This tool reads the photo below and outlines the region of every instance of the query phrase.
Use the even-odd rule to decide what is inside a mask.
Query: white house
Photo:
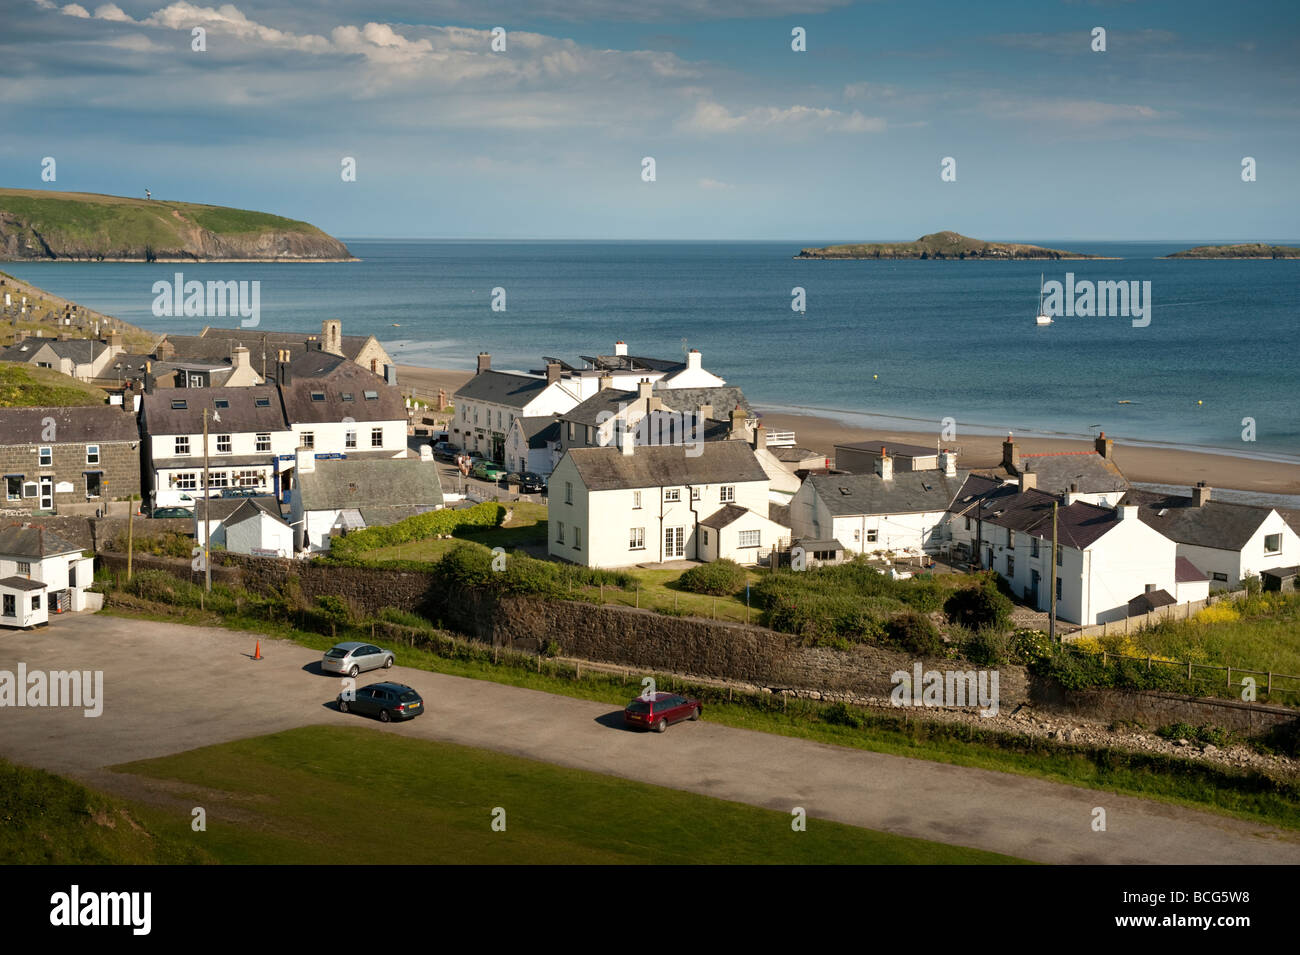
[[[549,416],[569,410],[581,401],[580,390],[574,380],[563,377],[561,363],[549,362],[545,377],[490,370],[490,354],[481,352],[478,358],[478,374],[454,393],[455,413],[450,426],[451,442],[465,450],[504,463],[506,438],[516,418]]]
[[[47,623],[49,613],[85,610],[87,605],[86,591],[93,583],[93,557],[84,557],[82,548],[40,525],[15,523],[0,528],[0,626],[29,627]]]
[[[505,444],[504,463],[509,472],[531,471],[544,476],[550,475],[559,456],[560,424],[554,415],[531,417],[516,417],[508,432]]]
[[[371,526],[387,525],[417,514],[443,507],[443,500],[436,469],[418,459],[318,460],[304,449],[298,456],[296,484],[290,493],[290,523],[297,532],[297,547],[317,551],[330,549],[332,535]]]
[[[223,488],[242,488],[279,496],[287,492],[298,439],[286,421],[278,389],[270,384],[255,387],[162,389],[144,395],[141,405],[141,428],[146,440],[143,481],[151,490],[155,507],[192,503],[203,495],[204,439],[204,411],[207,415],[208,484],[206,493],[218,496]]]
[[[89,339],[25,337],[8,348],[0,349],[0,361],[22,362],[54,370],[89,383],[93,379],[113,377],[111,363],[123,350],[120,334],[114,332],[107,341]]]
[[[1031,607],[1049,611],[1054,503],[1057,541],[1056,596],[1058,618],[1085,625],[1120,620],[1140,610],[1130,604],[1161,591],[1172,603],[1178,586],[1175,543],[1139,519],[1136,506],[1101,507],[1076,498],[1068,491],[1062,497],[975,475],[968,477],[952,506],[949,524],[953,541],[965,544],[982,566],[994,569]]]
[[[1185,558],[1210,579],[1211,590],[1233,590],[1241,588],[1243,578],[1274,568],[1300,565],[1300,538],[1290,524],[1274,508],[1212,500],[1212,488],[1202,483],[1191,489],[1191,496],[1136,490],[1127,491],[1123,503],[1137,506],[1140,519],[1177,543],[1177,555]]]
[[[894,471],[894,456],[886,452],[874,456],[874,473],[809,475],[790,502],[790,524],[794,537],[825,541],[838,540],[851,553],[923,554],[937,552],[946,536],[948,509],[966,477],[965,472],[957,472],[955,455],[945,453],[942,470]]]
[[[345,357],[317,350],[311,350],[291,362],[278,365],[276,373],[287,422],[295,436],[296,446],[323,455],[342,455],[348,458],[401,458],[407,456],[407,412],[404,398],[399,389]]]
[[[656,389],[685,389],[718,388],[727,384],[724,379],[704,369],[702,365],[702,356],[698,349],[688,350],[685,361],[630,355],[626,342],[617,341],[612,355],[580,356],[586,364],[585,368],[577,369],[566,366],[566,371],[576,378],[582,399],[589,397],[602,387],[599,380],[605,376],[611,379],[608,386],[620,390],[635,390],[639,382],[649,380]]]
[[[295,552],[295,531],[287,522],[256,499],[251,498],[245,500],[223,523],[219,531],[214,531],[213,542],[223,544],[227,551],[235,553],[260,556],[293,557]]]
[[[686,559],[700,560],[727,557],[742,563],[754,563],[789,536],[786,528],[769,520],[768,479],[747,443],[740,441],[705,442],[698,450],[682,445],[639,446],[629,440],[620,447],[573,448],[559,461],[549,483],[549,554],[591,567],[612,567]],[[737,509],[752,513],[753,517],[736,514]]]

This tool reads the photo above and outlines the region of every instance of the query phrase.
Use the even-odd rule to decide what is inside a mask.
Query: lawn
[[[337,865],[341,846],[372,845],[370,862],[385,864],[724,863],[988,864],[1020,862],[1008,856],[877,832],[810,818],[805,832],[793,831],[789,814],[448,743],[414,739],[370,728],[317,726],[228,743],[118,767],[117,771],[181,783],[184,799],[207,810],[207,830],[191,839],[219,861],[232,864],[300,863]],[[190,812],[143,810],[153,828],[176,840],[190,834]],[[493,813],[499,807],[505,811],[505,831],[493,830]]]
[[[405,560],[435,562],[460,542],[467,541],[481,544],[489,549],[500,546],[508,551],[531,545],[545,547],[548,533],[547,506],[539,503],[525,502],[515,502],[505,505],[513,512],[507,522],[495,528],[465,528],[448,539],[433,538],[368,550],[358,555],[361,559],[370,561]]]
[[[1167,622],[1133,635],[1133,642],[1142,654],[1151,654],[1177,660],[1300,675],[1300,594],[1267,593],[1213,605],[1186,621]],[[1287,686],[1300,690],[1300,683],[1291,680]]]

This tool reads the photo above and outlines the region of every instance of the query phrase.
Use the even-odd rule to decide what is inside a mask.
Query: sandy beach
[[[1124,444],[1117,439],[1114,450],[1116,462],[1131,482],[1191,486],[1202,480],[1212,487],[1267,494],[1300,495],[1300,468],[1293,464],[1218,453]],[[833,445],[876,438],[908,444],[933,446],[938,434],[899,430],[864,430],[829,417],[772,412],[756,405],[769,431],[795,431],[797,444],[833,456]],[[434,369],[399,364],[400,386],[421,396],[435,396],[439,388],[445,388],[449,396],[474,374],[469,370]],[[990,467],[1000,463],[1002,436],[961,435],[955,443],[961,450],[960,467],[967,468]],[[1020,437],[1015,440],[1023,453],[1090,450],[1093,446],[1090,440]]]

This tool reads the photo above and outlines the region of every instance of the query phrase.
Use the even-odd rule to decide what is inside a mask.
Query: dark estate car
[[[664,733],[670,724],[687,720],[698,720],[702,711],[702,705],[699,701],[659,691],[652,697],[639,697],[628,704],[624,712],[625,725],[653,730]]]
[[[267,496],[265,492],[257,488],[234,487],[236,488],[222,488],[219,496],[226,499]]]
[[[157,508],[152,511],[151,517],[155,519],[178,518],[194,518],[194,511],[188,508],[182,507],[162,507]]]
[[[422,697],[409,686],[392,682],[383,682],[340,693],[337,702],[340,711],[346,713],[353,711],[377,717],[384,722],[414,718],[424,712]]]
[[[546,479],[535,472],[527,471],[522,473],[512,472],[506,476],[506,484],[517,484],[521,493],[542,493],[546,491]]]

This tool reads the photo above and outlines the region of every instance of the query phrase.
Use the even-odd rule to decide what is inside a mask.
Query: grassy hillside
[[[1300,247],[1254,243],[1196,247],[1171,254],[1167,258],[1238,259],[1243,258],[1300,258]]]
[[[58,407],[103,405],[106,400],[106,393],[100,389],[53,370],[8,362],[0,362],[0,407]]]
[[[311,224],[268,213],[160,199],[142,199],[94,194],[0,188],[0,256],[11,259],[47,258],[204,259],[229,258],[349,258],[345,246]]]
[[[1023,244],[990,242],[965,236],[950,230],[925,235],[914,241],[891,243],[855,243],[803,249],[796,258],[839,259],[1021,259],[1099,258],[1090,255]]]

